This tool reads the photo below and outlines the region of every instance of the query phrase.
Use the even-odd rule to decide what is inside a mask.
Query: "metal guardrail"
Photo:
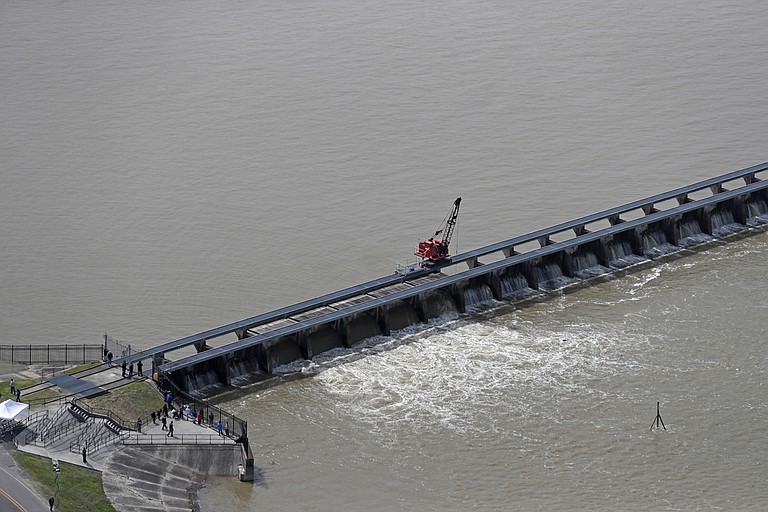
[[[18,440],[15,434],[18,434],[26,428],[35,423],[45,420],[48,414],[48,411],[39,411],[21,420],[12,420],[3,424],[2,433],[3,436],[10,432],[14,434],[13,441],[17,448],[18,446]]]
[[[247,421],[223,409],[204,400],[198,399],[181,389],[172,381],[168,379],[162,378],[160,384],[160,388],[172,390],[172,395],[175,397],[174,401],[180,405],[189,406],[192,411],[203,411],[203,424],[214,431],[219,420],[224,425],[230,425],[228,429],[232,437],[240,437],[247,438]]]
[[[721,185],[741,178],[746,183],[734,191],[744,191],[748,185],[761,180],[756,178],[757,173],[768,173],[768,162],[760,164],[712,178],[672,190],[651,196],[549,227],[457,255],[452,258],[452,263],[459,263],[468,261],[526,243],[570,231],[577,235],[582,234],[586,225],[601,221],[608,221],[612,225],[623,222],[620,215],[639,210],[643,216],[654,212],[655,206],[666,201],[675,200],[681,205],[691,202],[701,202],[689,199],[689,194],[709,189],[713,194],[710,198],[727,191]]]
[[[155,347],[135,353],[126,359],[129,363],[150,359],[157,354],[161,354],[238,331],[251,328],[335,303],[398,283],[416,279],[444,268],[475,260],[479,257],[495,253],[520,244],[535,240],[541,237],[573,230],[578,235],[585,225],[602,220],[610,220],[612,224],[621,221],[620,215],[635,210],[651,212],[656,204],[669,200],[688,201],[688,195],[698,191],[709,189],[715,194],[720,193],[722,184],[742,178],[747,185],[760,180],[755,175],[768,172],[768,161],[751,167],[735,171],[666,192],[647,197],[630,203],[570,221],[548,228],[456,255],[446,264],[401,275],[397,273],[269,312],[159,345]]]
[[[715,205],[751,193],[768,189],[768,181],[757,181],[741,188],[722,192],[707,198],[686,203],[668,210],[651,213],[642,218],[626,221],[598,231],[588,232],[566,241],[553,243],[532,251],[512,256],[427,283],[417,285],[406,290],[400,291],[360,304],[356,304],[344,309],[325,314],[262,334],[246,338],[230,344],[218,347],[162,365],[159,369],[161,373],[168,374],[179,369],[220,357],[237,350],[241,350],[258,345],[268,347],[281,337],[291,335],[317,325],[327,324],[352,315],[372,310],[391,302],[402,300],[440,288],[462,282],[536,258],[559,252],[569,247],[584,244],[700,209],[706,206]]]
[[[82,449],[85,447],[87,455],[93,454],[103,447],[110,443],[115,444],[120,443],[126,436],[130,435],[130,432],[118,432],[109,431],[90,436],[86,439],[81,439],[73,440],[70,444],[69,451],[73,453],[82,453]]]
[[[126,436],[122,439],[122,443],[128,445],[182,445],[186,444],[193,445],[223,445],[227,444],[236,445],[235,441],[231,436],[227,436],[212,434],[175,434],[172,438],[166,434],[143,434],[131,433],[131,435]]]
[[[82,423],[74,417],[72,419],[48,429],[44,432],[35,433],[31,431],[26,437],[27,444],[33,444],[45,447],[77,430],[81,427]]]
[[[282,308],[271,312],[259,315],[159,345],[149,349],[134,353],[124,358],[129,364],[142,360],[147,360],[158,354],[162,354],[201,342],[228,334],[299,314],[324,306],[338,302],[411,279],[428,274],[437,270],[423,270],[425,271],[410,273],[407,278],[401,275],[393,274],[364,284],[358,285]]]

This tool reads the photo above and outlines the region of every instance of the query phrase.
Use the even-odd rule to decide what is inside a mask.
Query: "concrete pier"
[[[650,197],[454,256],[449,262],[411,274],[389,276],[179,340],[130,356],[129,361],[152,358],[160,372],[183,389],[197,388],[201,385],[230,384],[233,378],[254,373],[271,374],[277,366],[312,357],[337,347],[349,347],[368,337],[391,332],[441,315],[449,311],[465,312],[469,305],[492,299],[501,300],[513,298],[526,291],[547,292],[687,248],[750,230],[764,229],[768,218],[768,162]],[[188,345],[195,345],[200,353],[174,361],[165,359],[166,353]],[[214,346],[210,341],[234,332],[238,341]]]

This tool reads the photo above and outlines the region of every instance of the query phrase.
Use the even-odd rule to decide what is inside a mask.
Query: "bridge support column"
[[[743,225],[746,225],[748,216],[747,201],[747,197],[741,196],[731,201],[730,206],[735,221]]]
[[[495,300],[502,300],[503,297],[502,294],[501,280],[502,272],[493,272],[486,275],[486,283],[490,289]]]
[[[572,248],[568,251],[564,250],[557,254],[555,259],[556,263],[559,259],[559,264],[562,272],[565,277],[574,278],[574,272],[573,255],[576,251],[577,248]]]
[[[311,343],[309,339],[309,332],[303,331],[295,334],[298,346],[300,350],[301,354],[304,359],[309,360],[313,357],[313,355],[311,347]]]
[[[228,362],[233,358],[233,354],[227,354],[217,358],[211,362],[211,364],[218,378],[221,383],[228,386],[231,385],[231,374],[230,374]]]
[[[378,324],[381,331],[382,335],[389,336],[391,333],[389,318],[389,311],[386,306],[382,306],[377,308],[374,312],[374,317]]]
[[[613,242],[613,236],[610,236],[600,239],[596,245],[596,254],[599,264],[607,268],[610,266],[610,256],[608,248],[609,243]]]
[[[273,367],[269,351],[269,349],[261,345],[256,346],[255,355],[258,363],[261,368],[268,374],[272,374],[273,370]]]
[[[409,302],[417,314],[420,322],[425,323],[428,319],[425,312],[424,303],[425,297],[421,295],[417,295],[412,297]]]
[[[644,251],[643,234],[645,231],[645,227],[641,228],[636,228],[630,231],[624,232],[626,233],[624,236],[628,237],[633,253],[637,255],[644,256]]]
[[[712,220],[712,214],[714,210],[714,206],[710,208],[703,208],[697,211],[695,217],[699,224],[702,230],[705,234],[712,235],[714,228]]]
[[[539,290],[540,286],[537,272],[536,271],[536,266],[542,261],[541,258],[536,258],[531,260],[524,262],[522,266],[522,273],[531,288],[535,290]]]
[[[454,302],[459,313],[466,313],[466,303],[464,293],[464,287],[459,284],[451,285],[449,293]]]
[[[346,348],[350,348],[351,346],[350,340],[351,340],[350,332],[350,328],[351,320],[348,318],[343,318],[336,321],[334,327],[338,333],[343,346]]]
[[[508,258],[515,255],[520,254],[514,250],[514,246],[510,246],[502,249],[502,253],[504,254],[505,258]]]
[[[676,216],[675,218],[671,218],[663,220],[663,229],[667,239],[669,243],[678,246],[680,239],[680,226],[681,216]]]

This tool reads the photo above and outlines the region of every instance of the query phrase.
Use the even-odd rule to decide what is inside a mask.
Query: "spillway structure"
[[[476,305],[543,295],[603,276],[703,246],[768,230],[768,162],[629,203],[454,256],[447,262],[403,275],[396,273],[372,281],[163,344],[125,357],[129,364],[141,360],[151,361],[154,370],[187,391],[228,386],[246,376],[268,377],[281,366],[310,359],[335,348],[350,347],[370,337],[384,335],[455,312],[461,315]],[[196,353],[172,361],[168,356],[176,351],[194,345]],[[237,340],[220,343],[227,334]]]

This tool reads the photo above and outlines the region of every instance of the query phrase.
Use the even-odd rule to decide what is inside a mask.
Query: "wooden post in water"
[[[656,427],[658,429],[660,423],[664,430],[666,430],[663,420],[660,415],[660,404],[661,403],[657,402],[657,412],[656,417],[652,423],[650,427],[652,431],[654,427],[654,422]]]

